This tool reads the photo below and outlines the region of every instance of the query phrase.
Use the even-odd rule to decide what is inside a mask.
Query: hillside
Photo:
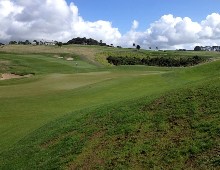
[[[103,47],[88,47],[68,46],[55,53],[48,53],[50,49],[46,48],[38,53],[22,50],[18,53],[5,51],[0,54],[0,63],[5,67],[0,70],[2,74],[5,70],[19,74],[34,73],[33,77],[0,81],[0,130],[1,134],[0,145],[0,169],[220,169],[219,155],[220,93],[220,61],[218,60],[191,67],[175,68],[140,66],[104,66],[99,63],[96,57],[105,59],[105,53],[117,53],[123,50]],[[76,52],[81,50],[86,48],[86,54],[93,53],[93,58]],[[73,57],[74,61],[66,61],[65,57]],[[218,58],[218,53],[214,53],[213,57]],[[67,47],[71,53],[65,53]],[[128,53],[130,49],[123,49]],[[57,58],[54,54],[64,58]],[[211,55],[207,53],[203,56]]]

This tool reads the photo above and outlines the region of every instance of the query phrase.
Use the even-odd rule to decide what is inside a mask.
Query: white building
[[[43,43],[46,45],[56,45],[54,41],[51,42],[47,41]]]

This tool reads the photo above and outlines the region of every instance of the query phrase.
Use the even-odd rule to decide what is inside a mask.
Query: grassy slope
[[[166,90],[169,86],[161,76],[144,76],[133,78],[122,77],[120,78],[115,78],[105,81],[106,77],[103,74],[101,77],[95,76],[93,78],[89,77],[86,82],[81,81],[79,86],[83,86],[80,88],[74,89],[75,84],[73,84],[70,90],[54,90],[52,89],[50,93],[42,88],[38,90],[39,86],[30,84],[29,89],[23,89],[23,87],[29,87],[26,85],[17,86],[17,90],[19,90],[21,86],[24,91],[16,91],[15,86],[12,87],[2,88],[2,94],[7,93],[5,97],[0,97],[1,107],[1,119],[0,123],[1,135],[1,147],[4,148],[15,142],[33,130],[41,126],[47,122],[65,114],[71,111],[77,110],[88,107],[101,105],[103,104],[125,100],[141,96],[150,93],[157,93],[161,91]],[[99,83],[91,84],[91,80],[95,82],[100,81]],[[163,88],[158,91],[158,86],[163,86]],[[52,88],[59,85],[59,83],[53,86]],[[157,86],[154,86],[153,83],[157,83]],[[131,85],[127,89],[127,84]],[[150,88],[144,91],[142,90],[146,88]],[[72,85],[70,81],[68,86]],[[30,93],[32,95],[24,96]],[[46,92],[49,94],[42,94]],[[94,78],[100,78],[98,80]]]
[[[127,67],[102,69],[96,67],[81,60],[77,59],[71,62],[56,58],[52,55],[42,54],[9,54],[1,53],[1,61],[7,61],[6,72],[29,73],[35,73],[35,76],[29,79],[22,79],[2,81],[0,83],[0,134],[1,132],[0,145],[1,151],[6,149],[11,145],[32,131],[50,121],[69,112],[88,107],[91,107],[113,102],[116,102],[142,96],[145,94],[159,92],[157,87],[164,86],[160,91],[166,90],[170,86],[162,76],[160,73],[171,69],[161,69],[161,71],[156,68],[134,67],[131,71],[131,67]],[[127,84],[131,84],[128,89]],[[79,63],[76,67],[75,62]],[[154,83],[158,84],[155,87]],[[143,91],[146,87],[148,89]]]
[[[96,124],[100,121],[102,125],[105,124],[111,127],[111,131],[120,132],[120,130],[129,132],[133,132],[132,128],[138,126],[132,121],[138,121],[147,117],[148,110],[144,115],[140,114],[135,118],[130,119],[128,114],[132,115],[139,113],[140,107],[142,107],[164,92],[192,84],[204,84],[204,79],[208,78],[218,80],[220,63],[218,61],[200,66],[191,68],[173,69],[158,68],[154,67],[127,66],[108,68],[98,68],[86,62],[79,60],[81,68],[75,66],[66,61],[56,59],[51,55],[45,54],[29,55],[17,55],[1,54],[6,61],[8,57],[19,66],[19,62],[25,61],[25,69],[28,68],[28,72],[33,71],[38,75],[30,79],[12,80],[0,82],[0,101],[1,105],[0,110],[0,129],[1,133],[0,146],[5,152],[0,157],[5,159],[0,164],[4,162],[4,168],[20,168],[26,164],[29,166],[45,168],[52,167],[65,167],[68,163],[70,167],[76,166],[80,167],[88,163],[88,167],[98,164],[99,166],[122,167],[131,166],[118,162],[129,151],[120,151],[118,157],[112,158],[113,154],[110,152],[117,149],[113,141],[108,144],[113,145],[102,153],[96,159],[92,153],[95,152],[96,144],[101,142],[106,133]],[[18,144],[14,145],[11,151],[7,152],[7,148],[34,130],[59,117],[73,111],[81,110],[83,108],[88,108],[81,112],[74,112],[68,117],[45,126],[40,131],[33,134],[35,137],[28,136]],[[152,96],[138,102],[122,103],[115,106],[115,103],[139,98],[145,96]],[[158,164],[153,160],[145,164],[132,162],[138,166],[154,166]],[[27,156],[20,159],[10,158],[10,155],[25,154],[24,150],[28,151]],[[107,122],[108,111],[111,107],[111,115],[116,116],[113,121]],[[127,116],[131,121],[128,127],[123,121]],[[93,51],[83,56],[94,54],[98,49],[91,47]],[[96,114],[105,116],[103,119],[96,119]],[[76,134],[74,139],[75,133],[70,130],[75,128],[80,130]],[[112,140],[112,136],[107,135],[104,141]],[[79,54],[85,51],[84,47],[80,47]],[[215,83],[210,88],[219,87],[219,84]],[[77,72],[90,72],[94,73],[74,74]],[[103,106],[99,109],[94,111],[93,107]],[[115,126],[114,121],[118,122],[119,129]],[[33,162],[28,160],[29,156],[33,157]],[[87,60],[94,61],[94,56]],[[127,137],[122,136],[127,144]],[[64,120],[66,128],[62,125]],[[96,122],[89,126],[90,122]],[[45,130],[50,127],[51,131]],[[29,141],[35,140],[34,144]],[[53,156],[58,155],[54,158],[48,158]],[[102,161],[107,159],[111,162]],[[12,162],[14,167],[9,166]],[[211,104],[209,111],[213,108]],[[47,49],[44,53],[49,53]],[[35,150],[38,154],[34,155]],[[60,54],[64,55],[61,50]],[[71,47],[67,47],[71,51]],[[40,63],[35,65],[32,63]],[[181,91],[185,95],[184,90]],[[217,90],[215,94],[219,94]],[[50,147],[50,139],[52,143]],[[131,147],[126,145],[127,148]],[[146,156],[142,159],[145,160]]]
[[[155,94],[139,99],[101,107],[97,109],[84,110],[70,114],[58,120],[46,125],[22,140],[9,150],[1,155],[2,159],[0,163],[2,165],[1,169],[61,169],[65,168],[76,169],[80,168],[89,169],[125,169],[129,168],[136,169],[218,169],[220,165],[219,154],[219,127],[220,119],[219,115],[220,111],[219,105],[220,99],[219,62],[217,62],[194,68],[188,69],[179,73],[184,75],[189,74],[197,77],[207,73],[207,69],[211,66],[212,70],[208,77],[199,80],[171,92],[161,93],[155,96]]]

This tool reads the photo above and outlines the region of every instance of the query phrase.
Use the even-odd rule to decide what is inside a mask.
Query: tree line
[[[104,46],[108,46],[107,44],[102,41],[103,40],[98,41],[94,39],[90,38],[87,39],[86,37],[82,38],[79,37],[75,38],[74,38],[70,40],[65,44],[69,45],[67,44],[72,44],[87,45],[97,45]],[[113,46],[113,44],[110,45]]]
[[[94,39],[90,38],[85,38],[87,37],[82,38],[79,37],[75,38],[74,38],[64,43],[56,41],[48,42],[46,41],[42,42],[44,41],[39,41],[35,40],[32,42],[28,41],[30,40],[22,41],[15,41],[13,40],[8,43],[12,45],[18,44],[23,45],[27,45],[31,44],[36,45],[47,45],[49,43],[53,43],[53,45],[58,45],[58,46],[74,44],[85,45],[97,45],[101,46],[114,47],[114,45],[112,44],[109,45],[103,42],[102,40],[98,41]],[[117,48],[122,48],[121,46],[117,46]],[[139,48],[140,50],[140,45]]]
[[[123,57],[119,56],[117,57],[109,56],[108,58],[107,56],[107,61],[111,64],[118,66],[119,65],[143,65],[152,66],[171,67],[183,67],[196,65],[198,64],[206,61],[206,59],[202,57],[198,56],[189,57],[179,58],[172,58],[158,57],[152,58],[148,57],[144,58],[130,57]]]

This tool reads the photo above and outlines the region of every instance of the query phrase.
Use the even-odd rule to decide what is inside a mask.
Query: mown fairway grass
[[[51,54],[48,48],[44,48],[43,52],[39,54],[22,49],[22,54],[0,53],[0,64],[5,67],[0,72],[10,71],[20,74],[32,73],[36,74],[30,78],[4,81],[0,81],[0,151],[0,169],[58,169],[69,168],[75,169],[79,168],[124,169],[128,168],[137,169],[161,169],[219,168],[219,159],[216,152],[220,148],[217,144],[219,140],[219,92],[220,62],[217,61],[189,68],[165,68],[138,66],[100,67],[95,62],[95,52],[102,50],[113,50],[113,49],[89,47],[87,54],[93,54],[92,58],[86,58],[86,53],[82,54],[81,48],[85,49],[85,47],[66,46],[72,53],[67,53],[65,50]],[[73,57],[75,61],[67,61],[53,56],[55,55]],[[72,48],[78,48],[74,54]],[[78,54],[83,55],[83,60]]]
[[[54,57],[54,54],[22,54],[15,54],[1,53],[1,61],[4,61],[4,65],[1,68],[0,72],[12,72],[18,74],[22,74],[34,73],[34,76],[27,79],[21,79],[0,81],[0,99],[1,103],[0,112],[1,113],[0,126],[1,137],[0,140],[0,150],[3,150],[23,137],[35,129],[41,126],[47,122],[72,111],[94,106],[98,106],[104,104],[111,103],[141,96],[149,91],[155,91],[153,82],[159,82],[158,86],[165,84],[164,88],[167,88],[166,81],[162,79],[161,74],[170,69],[163,69],[157,71],[157,68],[148,69],[141,67],[137,67],[134,71],[127,67],[119,69],[120,70],[107,68],[109,69],[98,68],[82,60],[78,56],[71,54],[58,54],[58,56],[74,57],[74,61],[68,61]],[[149,87],[148,90],[144,91],[145,87]],[[153,80],[151,82],[147,80]]]

